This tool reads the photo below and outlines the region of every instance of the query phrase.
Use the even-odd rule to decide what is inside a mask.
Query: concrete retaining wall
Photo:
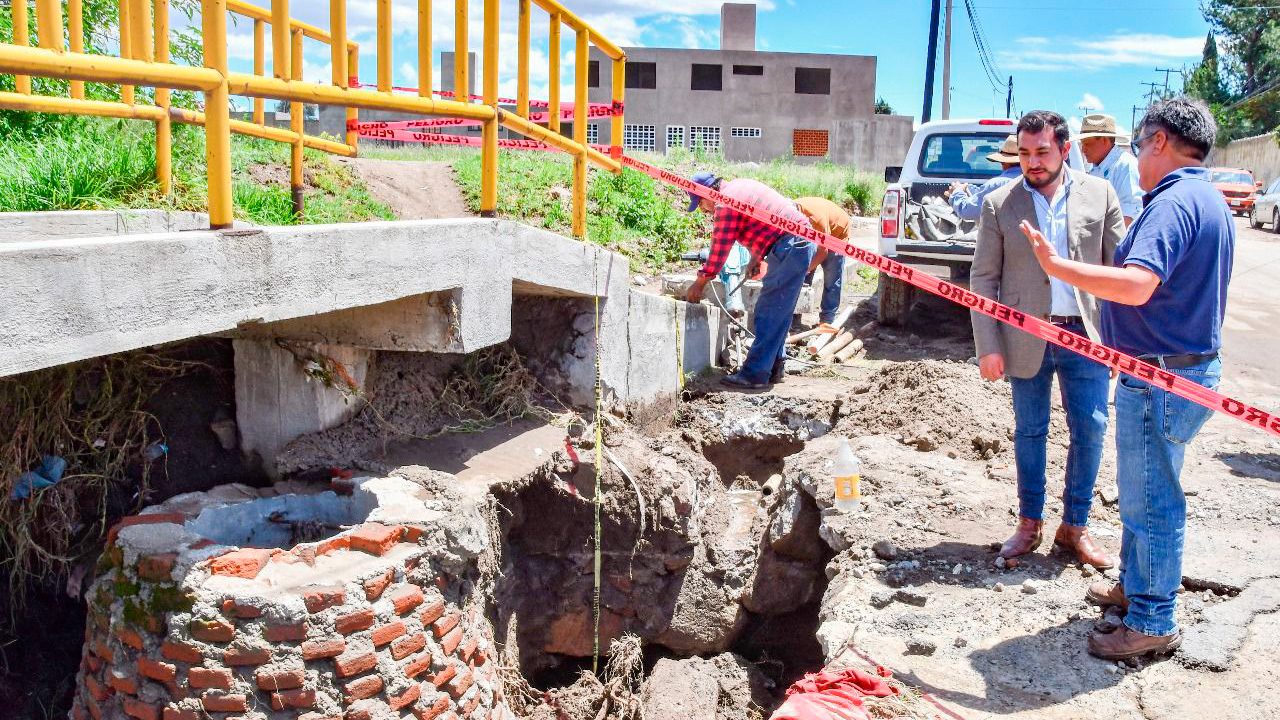
[[[0,213],[0,243],[126,235],[207,230],[209,226],[208,216],[204,213],[156,210],[107,210],[93,211],[23,212]],[[235,229],[243,229],[252,225],[237,222]]]
[[[1252,170],[1255,180],[1268,184],[1273,180],[1280,176],[1280,147],[1273,134],[1267,134],[1233,141],[1224,147],[1213,149],[1206,163],[1210,166],[1240,168]]]

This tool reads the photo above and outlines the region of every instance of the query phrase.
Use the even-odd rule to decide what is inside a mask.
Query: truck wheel
[[[905,325],[914,299],[914,287],[906,282],[880,273],[877,293],[879,298],[878,320],[882,325],[893,326],[900,326]]]

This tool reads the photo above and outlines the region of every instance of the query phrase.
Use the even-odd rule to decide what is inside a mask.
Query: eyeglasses
[[[1135,156],[1139,154],[1146,141],[1153,137],[1158,131],[1154,131],[1133,140],[1131,144]]]

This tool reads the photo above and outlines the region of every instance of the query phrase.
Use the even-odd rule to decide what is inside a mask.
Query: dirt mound
[[[926,360],[885,365],[853,392],[836,428],[838,432],[856,435],[899,434],[903,442],[925,452],[942,448],[972,459],[989,459],[1010,450],[1012,446],[1013,418],[1010,386],[1006,383],[989,383],[982,380],[976,367],[965,363]],[[1051,425],[1051,437],[1066,432],[1059,420]]]

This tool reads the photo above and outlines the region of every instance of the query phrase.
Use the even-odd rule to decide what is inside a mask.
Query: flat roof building
[[[739,161],[758,161],[778,158],[823,159],[875,172],[901,163],[913,136],[911,116],[875,115],[876,57],[852,55],[767,52],[755,50],[756,7],[752,4],[726,2],[721,9],[721,50],[626,47],[624,148],[661,152],[678,147],[722,152],[726,158]],[[593,48],[589,70],[589,101],[610,103],[612,76],[607,58]],[[588,133],[590,141],[612,144],[608,121],[589,122]]]

